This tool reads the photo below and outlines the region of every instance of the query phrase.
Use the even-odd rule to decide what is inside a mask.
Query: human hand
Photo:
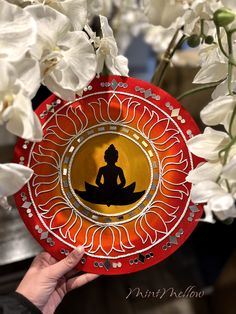
[[[52,314],[62,300],[66,293],[91,281],[98,277],[99,275],[87,273],[79,276],[67,279],[82,257],[85,250],[81,246],[74,250],[65,258],[59,262],[48,253],[44,252],[40,253],[33,261],[31,266],[22,280],[16,291],[24,296],[36,306],[45,314]]]

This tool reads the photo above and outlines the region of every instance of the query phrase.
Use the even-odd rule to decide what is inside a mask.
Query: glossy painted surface
[[[200,132],[190,116],[175,99],[162,90],[146,82],[130,78],[112,76],[95,79],[80,99],[70,103],[65,103],[52,94],[37,110],[44,129],[44,137],[42,142],[33,144],[26,141],[19,141],[15,151],[16,161],[29,166],[35,171],[33,178],[15,197],[21,215],[30,231],[43,247],[59,259],[67,255],[70,250],[80,244],[85,247],[86,253],[80,266],[83,270],[103,274],[116,274],[133,272],[152,266],[172,254],[184,242],[194,229],[203,210],[190,203],[189,195],[191,186],[185,179],[188,172],[196,166],[200,160],[190,154],[186,145],[187,139]],[[135,188],[130,194],[145,191],[138,200],[125,205],[102,204],[97,204],[83,199],[75,190],[86,192],[86,182],[99,192],[96,180],[99,170],[105,167],[104,152],[113,144],[118,152],[116,164],[123,172],[126,184],[123,189],[135,183]],[[122,198],[122,189],[116,191]]]

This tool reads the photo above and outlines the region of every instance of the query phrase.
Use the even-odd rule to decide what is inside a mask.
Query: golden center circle
[[[96,188],[98,188],[96,181],[100,169],[104,169],[109,164],[104,160],[104,155],[109,146],[113,144],[118,153],[118,158],[114,166],[122,170],[125,180],[125,184],[123,189],[135,183],[135,188],[134,193],[138,193],[141,191],[145,191],[144,196],[128,205],[98,204],[89,202],[78,195],[80,202],[96,212],[103,214],[119,214],[130,209],[135,207],[145,196],[151,182],[151,173],[150,164],[147,156],[143,150],[132,140],[120,134],[113,134],[103,134],[92,137],[82,144],[74,156],[71,168],[71,185],[74,190],[85,192],[86,190],[86,182]],[[117,176],[117,184],[121,184],[121,179]],[[104,184],[105,177],[101,176],[101,183]],[[116,196],[119,200],[119,189]]]

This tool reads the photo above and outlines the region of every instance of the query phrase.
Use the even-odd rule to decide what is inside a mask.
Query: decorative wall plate
[[[202,208],[190,203],[189,197],[191,186],[185,179],[188,172],[201,161],[187,150],[186,141],[200,132],[194,121],[175,99],[159,88],[137,79],[114,76],[96,78],[86,89],[82,97],[72,102],[67,103],[52,95],[36,110],[43,126],[44,136],[40,143],[18,140],[15,151],[15,161],[28,166],[35,170],[31,181],[16,195],[16,202],[23,220],[32,234],[46,250],[58,259],[62,258],[78,245],[83,245],[86,252],[79,266],[83,271],[102,274],[120,274],[138,271],[160,262],[180,247],[194,229],[202,213]]]

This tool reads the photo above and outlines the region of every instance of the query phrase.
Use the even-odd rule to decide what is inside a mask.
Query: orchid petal
[[[14,67],[10,63],[3,59],[1,60],[0,58],[0,66],[1,70],[0,81],[0,101],[2,100],[1,98],[4,98],[5,94],[10,90],[12,91],[14,85],[16,80],[16,71]],[[19,88],[19,86],[17,90],[18,92]]]
[[[190,171],[187,177],[186,178],[187,181],[192,183],[195,184],[200,183],[200,182],[209,180],[212,181],[216,181],[220,174],[222,169],[222,164],[219,162],[207,162],[203,164],[202,164],[196,168]]]
[[[82,30],[87,20],[87,0],[63,0],[65,1],[61,1],[49,2],[49,5],[53,8],[57,10],[68,17],[71,22],[73,26],[74,30]],[[46,0],[41,0],[44,1]]]
[[[204,205],[204,207],[205,217],[198,220],[200,221],[210,223],[215,223],[216,221],[213,216],[212,210],[209,207],[208,204]]]
[[[217,82],[221,80],[226,78],[227,74],[227,64],[225,63],[216,62],[214,63],[209,65],[201,68],[197,74],[196,75],[193,81],[194,84],[204,84],[213,82]]]
[[[26,184],[29,180],[33,174],[33,170],[29,168],[22,165],[11,163],[7,164],[0,164],[0,197],[10,196],[10,195],[14,194]]]
[[[36,41],[36,24],[33,18],[26,11],[19,7],[15,5],[11,4],[6,1],[0,0],[0,8],[1,6],[0,15],[0,57],[6,57],[11,60],[19,60],[30,48]]]
[[[236,217],[236,214],[235,201],[231,194],[227,193],[226,194],[220,195],[215,195],[209,200],[208,205],[211,211],[216,215],[218,219],[223,220],[225,220],[229,218]]]
[[[36,58],[40,59],[42,56],[44,51],[53,50],[57,48],[57,41],[65,36],[66,33],[70,30],[71,26],[69,19],[64,15],[50,7],[38,4],[40,5],[35,5],[26,7],[25,9],[35,20],[37,24],[37,32],[38,38],[37,43],[32,51],[32,53]]]
[[[99,16],[100,20],[100,23],[103,37],[113,37],[113,31],[111,27],[110,27],[108,22],[107,17],[101,15]]]
[[[207,125],[212,125],[223,124],[226,130],[229,131],[229,125],[234,107],[236,106],[236,97],[232,96],[222,96],[218,98],[209,103],[200,113],[202,121]],[[234,128],[235,130],[235,125]]]
[[[127,76],[128,74],[128,60],[124,56],[118,55],[118,50],[116,42],[111,28],[108,23],[108,21],[106,17],[100,15],[100,21],[102,33],[103,36],[100,41],[98,45],[99,48],[98,48],[96,52],[97,56],[97,75],[101,72],[103,68],[104,62],[105,61],[106,66],[111,73],[115,75],[120,75]]]
[[[226,193],[216,182],[208,181],[207,180],[198,183],[192,187],[191,194],[191,200],[195,203],[204,203],[208,202],[209,199],[217,194],[220,195],[222,195]]]
[[[13,104],[10,106],[3,112],[2,117],[3,121],[5,121],[7,130],[16,135],[22,138],[33,141],[42,141],[42,128],[39,119],[32,109],[32,105],[30,99],[21,92],[16,95]]]
[[[29,98],[32,99],[36,94],[40,86],[41,81],[41,77],[39,64],[37,60],[27,57],[29,58],[24,58],[21,60],[13,64],[15,67],[17,73],[17,77],[23,85],[24,90]]]
[[[65,47],[61,51],[62,59],[44,76],[44,83],[48,88],[59,96],[63,99],[70,100],[74,100],[76,92],[82,89],[87,86],[94,77],[96,73],[96,58],[94,50],[87,36],[84,32],[78,31],[73,32],[69,32],[62,40],[58,41],[58,47]]]
[[[230,142],[230,138],[229,137],[226,133],[219,131],[213,129],[209,127],[207,127],[204,132],[203,134],[197,135],[189,140],[188,139],[187,145],[190,151],[195,155],[206,159],[211,161],[218,160],[219,156],[219,152]]]

